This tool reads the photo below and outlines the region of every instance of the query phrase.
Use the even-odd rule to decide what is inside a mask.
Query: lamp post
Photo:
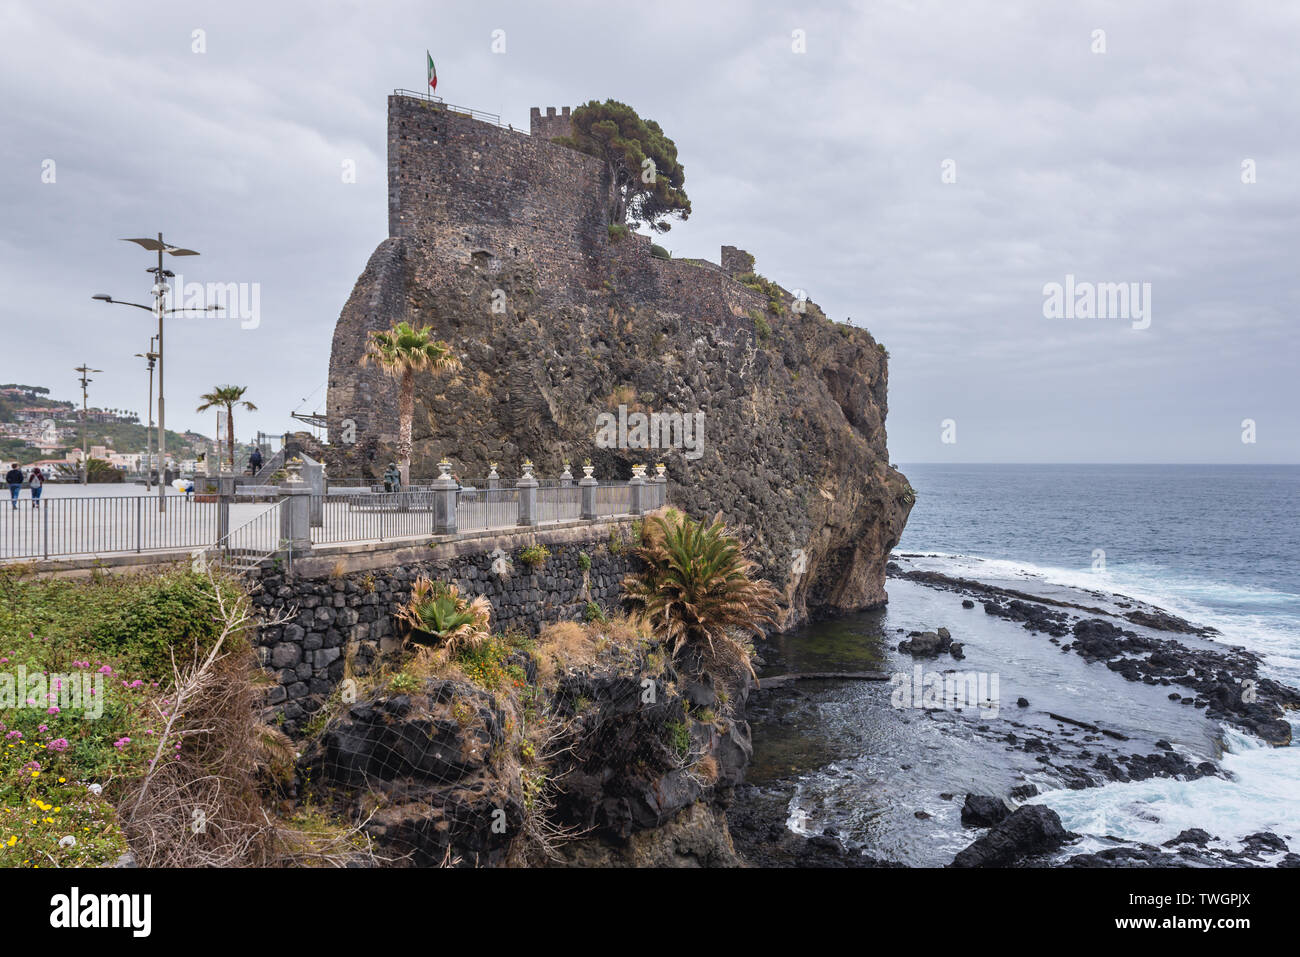
[[[83,366],[73,369],[81,374],[80,383],[83,393],[83,406],[81,419],[83,447],[82,472],[82,485],[88,485],[88,464],[86,423],[87,411],[87,398],[88,384],[94,380],[87,377],[91,373],[97,373],[103,370],[91,369],[83,362]]]
[[[151,431],[153,424],[153,373],[156,361],[159,357],[158,353],[154,351],[157,336],[151,336],[149,351],[143,354],[137,353],[136,356],[147,359],[149,375],[149,387],[147,413],[146,438],[146,463],[145,467],[146,491],[151,490],[152,486],[151,478],[152,474],[152,454]],[[160,481],[162,476],[160,472]]]
[[[151,291],[154,297],[153,307],[114,299],[109,294],[96,294],[91,298],[108,303],[127,305],[146,310],[154,314],[158,322],[157,343],[158,369],[158,448],[160,471],[159,494],[159,512],[165,512],[165,470],[166,466],[164,384],[163,376],[164,368],[164,316],[172,313],[191,311],[210,311],[220,309],[220,305],[207,305],[198,310],[184,307],[164,308],[165,299],[170,290],[165,280],[175,274],[163,267],[163,252],[175,256],[195,256],[200,254],[193,250],[175,247],[164,243],[162,233],[158,233],[158,239],[146,238],[123,239],[135,243],[148,250],[158,252],[158,265],[145,270],[154,274],[155,282]]]

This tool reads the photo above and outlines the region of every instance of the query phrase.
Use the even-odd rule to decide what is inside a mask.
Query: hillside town
[[[84,461],[91,463],[90,482],[142,481],[148,467],[156,475],[159,467],[158,454],[146,452],[146,427],[136,410],[90,407],[83,410],[71,401],[52,398],[49,387],[8,382],[0,387],[0,459],[8,466],[16,465],[24,469],[39,468],[54,481],[77,481]],[[188,476],[200,471],[214,441],[196,432],[169,433],[165,471]]]

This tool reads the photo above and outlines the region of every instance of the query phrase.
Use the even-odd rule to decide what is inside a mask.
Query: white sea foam
[[[1135,783],[1112,783],[1099,788],[1051,791],[1034,798],[1031,803],[1043,803],[1056,811],[1067,829],[1088,835],[1110,837],[1159,845],[1188,828],[1203,828],[1221,843],[1235,848],[1246,835],[1267,830],[1284,839],[1292,850],[1300,850],[1300,803],[1293,799],[1300,790],[1300,747],[1274,748],[1249,735],[1230,729],[1225,731],[1226,752],[1220,765],[1232,778],[1207,777],[1191,781],[1157,778]]]
[[[1036,565],[1032,563],[942,552],[924,552],[928,559],[916,560],[916,565],[956,576],[995,582],[1036,582],[1091,592],[1104,592],[1159,607],[1199,625],[1212,627],[1220,632],[1219,642],[1241,646],[1265,656],[1264,674],[1295,686],[1300,686],[1300,621],[1296,616],[1300,608],[1300,595],[1227,583],[1198,581],[1171,575],[1167,569],[1141,565],[1111,567],[1105,572]]]

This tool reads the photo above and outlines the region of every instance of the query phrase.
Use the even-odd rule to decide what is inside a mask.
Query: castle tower
[[[530,135],[537,137],[541,137],[548,140],[558,137],[572,136],[573,131],[570,108],[565,106],[557,117],[556,107],[546,107],[546,116],[542,116],[540,108],[534,106],[530,110]]]

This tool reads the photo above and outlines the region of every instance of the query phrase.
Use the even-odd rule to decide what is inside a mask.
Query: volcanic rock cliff
[[[757,275],[747,252],[723,246],[721,263],[656,258],[646,237],[609,231],[604,214],[610,186],[603,162],[550,142],[567,120],[533,114],[533,136],[416,97],[394,96],[389,100],[389,236],[373,254],[337,322],[331,358],[328,404],[332,476],[376,476],[391,458],[397,427],[396,386],[375,369],[358,366],[367,334],[400,320],[429,325],[458,352],[464,367],[455,375],[421,378],[417,398],[412,475],[428,477],[445,455],[465,482],[483,477],[493,461],[508,478],[529,458],[543,478],[590,458],[598,478],[627,478],[634,462],[666,464],[670,501],[696,516],[721,515],[751,541],[751,554],[787,598],[782,625],[884,603],[885,560],[901,534],[913,498],[905,477],[889,465],[886,444],[887,354],[866,330],[830,321],[819,308]],[[702,421],[703,435],[665,432],[666,447],[605,447],[597,438],[603,412],[619,422],[619,411],[633,428],[637,412]]]

